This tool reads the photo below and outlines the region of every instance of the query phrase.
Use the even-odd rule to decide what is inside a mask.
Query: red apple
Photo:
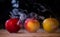
[[[35,32],[40,28],[40,24],[39,21],[33,18],[32,20],[32,18],[28,18],[25,22],[24,25],[25,29],[29,32]]]
[[[12,18],[8,19],[5,23],[5,27],[7,31],[11,33],[15,33],[19,31],[20,27],[21,26],[17,24],[17,23],[19,19],[17,18]]]

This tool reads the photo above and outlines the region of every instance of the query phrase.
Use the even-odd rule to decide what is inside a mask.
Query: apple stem
[[[8,16],[11,18],[11,15]]]
[[[51,19],[51,14],[50,17]]]

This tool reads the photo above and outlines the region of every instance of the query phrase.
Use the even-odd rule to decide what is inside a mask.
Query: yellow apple
[[[24,24],[26,30],[29,32],[35,32],[40,28],[40,24],[38,20],[29,18],[29,20],[28,18],[25,22],[25,26]]]
[[[46,32],[54,32],[58,29],[59,23],[57,19],[55,18],[46,18],[43,22],[43,27]]]

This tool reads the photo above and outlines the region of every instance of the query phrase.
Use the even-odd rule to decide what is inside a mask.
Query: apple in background
[[[58,29],[59,23],[57,19],[55,18],[46,18],[43,22],[43,27],[46,32],[54,32]]]
[[[25,29],[29,32],[35,32],[40,28],[40,24],[39,21],[34,18],[27,18],[24,24]]]
[[[20,20],[17,18],[12,18],[8,19],[5,23],[5,27],[7,31],[11,33],[15,33],[19,31],[20,27],[21,26],[16,23]]]

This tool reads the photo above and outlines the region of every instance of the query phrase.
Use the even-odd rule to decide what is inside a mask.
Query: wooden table
[[[6,30],[2,29],[0,31],[0,37],[60,37],[60,30],[56,31],[56,33],[48,33],[41,29],[39,30],[35,33],[30,33],[25,30],[21,30],[17,33],[10,33]]]

